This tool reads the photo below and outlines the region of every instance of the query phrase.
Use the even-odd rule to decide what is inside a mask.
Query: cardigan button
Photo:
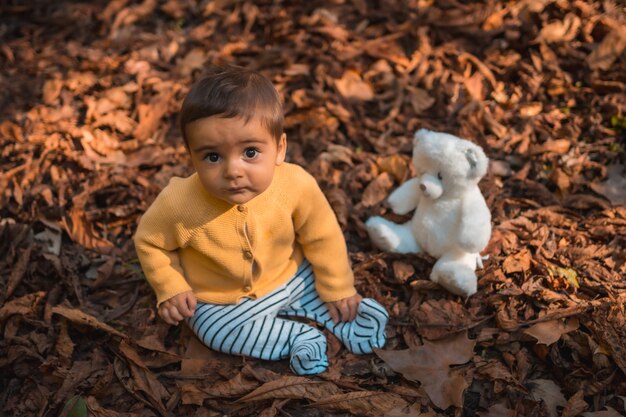
[[[238,211],[243,213],[247,212],[247,208],[246,207],[242,205],[238,205],[237,208]]]
[[[248,260],[252,259],[253,257],[253,255],[251,251],[247,250],[245,250],[243,254],[244,254],[244,258]]]
[[[249,285],[245,285],[243,288],[243,289],[245,292],[249,292],[251,290],[251,286]]]

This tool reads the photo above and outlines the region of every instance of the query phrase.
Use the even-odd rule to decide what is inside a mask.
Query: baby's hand
[[[356,318],[358,307],[363,297],[356,293],[355,295],[337,301],[325,303],[330,315],[334,323],[343,322],[350,322]]]
[[[176,325],[185,318],[192,317],[196,307],[196,298],[192,291],[188,291],[177,295],[161,303],[158,309],[159,316],[166,322],[171,325]]]

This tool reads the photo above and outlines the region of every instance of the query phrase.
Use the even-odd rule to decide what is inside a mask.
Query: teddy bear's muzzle
[[[424,196],[430,199],[437,199],[442,195],[443,191],[443,187],[441,182],[438,178],[434,176],[429,174],[424,174],[421,178],[419,182],[419,186],[421,191]]]

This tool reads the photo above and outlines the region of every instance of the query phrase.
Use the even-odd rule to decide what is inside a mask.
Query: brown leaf
[[[394,183],[388,173],[384,172],[379,175],[371,182],[367,186],[363,192],[362,199],[362,203],[364,207],[370,207],[384,200],[387,196]]]
[[[606,35],[598,47],[587,56],[586,61],[589,66],[592,70],[609,70],[617,58],[621,56],[626,46],[626,27],[622,24],[616,24],[614,28]]]
[[[521,104],[518,110],[519,115],[523,117],[532,117],[538,115],[543,109],[543,103],[539,102],[532,102],[528,103]]]
[[[89,411],[89,416],[98,417],[140,417],[140,414],[133,413],[119,412],[109,409],[104,408],[100,406],[95,397],[89,395],[86,399],[87,407]]]
[[[177,65],[182,76],[186,77],[192,74],[193,71],[202,68],[208,57],[204,48],[195,48],[185,55],[185,57],[179,60]]]
[[[205,400],[211,397],[198,387],[196,383],[185,383],[179,387],[181,395],[181,400],[182,404],[187,405],[195,405],[202,406]]]
[[[382,157],[378,157],[376,160],[377,165],[379,166],[382,172],[386,172],[392,175],[395,181],[399,183],[403,182],[407,177],[409,173],[409,166],[410,162],[411,161],[401,155],[395,154],[390,156]]]
[[[67,325],[66,321],[61,321],[60,329],[59,334],[55,347],[56,352],[58,353],[63,363],[67,365],[71,362],[72,354],[74,350],[75,345],[69,335],[67,329]]]
[[[565,191],[569,189],[571,184],[570,178],[564,171],[559,168],[555,168],[550,175],[550,179],[561,191]]]
[[[147,139],[153,136],[158,127],[162,117],[165,115],[169,108],[170,102],[172,95],[172,91],[167,91],[158,95],[148,104],[140,104],[138,107],[139,121],[132,135],[139,140]]]
[[[350,167],[354,165],[352,161],[353,154],[353,150],[345,146],[333,144],[329,144],[326,151],[321,153],[319,156],[319,158],[326,160],[330,162],[342,162],[346,164]]]
[[[412,265],[399,261],[393,261],[392,265],[394,276],[400,283],[405,283],[408,279],[414,275],[415,271]]]
[[[427,91],[416,87],[408,86],[406,87],[410,94],[410,102],[413,109],[415,113],[419,114],[430,108],[434,105],[436,101]]]
[[[424,345],[418,348],[398,351],[392,351],[376,350],[376,354],[382,359],[395,371],[400,373],[407,379],[420,382],[431,400],[438,407],[444,409],[452,405],[459,407],[463,406],[463,391],[468,385],[463,377],[450,375],[450,365],[464,364],[472,358],[476,342],[467,338],[467,334],[464,332],[435,342],[424,340]]]
[[[455,300],[445,299],[429,299],[411,307],[410,315],[420,335],[430,340],[442,339],[467,328],[476,321],[475,317],[461,304]],[[432,285],[431,281],[422,280],[412,281],[412,287],[417,288],[413,283],[422,283]]]
[[[584,390],[579,390],[568,400],[562,412],[561,417],[574,417],[579,415],[586,410],[589,406],[584,399]]]
[[[132,384],[128,386],[138,394],[141,392],[147,397],[147,401],[163,415],[169,415],[162,401],[170,397],[170,394],[164,386],[160,383],[156,377],[147,367],[134,348],[122,340],[119,346],[120,351],[128,360],[128,364],[131,372]]]
[[[258,416],[259,417],[277,417],[282,409],[283,406],[288,402],[289,402],[289,398],[284,400],[277,400],[273,401],[271,406],[262,411]]]
[[[87,221],[85,214],[81,207],[74,207],[70,210],[69,215],[64,216],[61,222],[64,228],[73,241],[86,248],[91,249],[96,249],[105,250],[112,248],[113,244],[107,240],[99,237],[95,231],[91,222]]]
[[[549,140],[542,144],[537,144],[531,146],[529,151],[531,155],[541,154],[543,153],[550,152],[562,155],[566,153],[570,149],[571,141],[567,139],[559,139],[557,140]]]
[[[339,388],[334,384],[329,382],[312,380],[304,377],[286,376],[276,380],[266,383],[257,389],[236,401],[239,402],[262,401],[269,399],[284,399],[288,398],[295,399],[300,399],[305,398],[311,401],[318,401],[329,396],[339,393]]]
[[[543,41],[548,42],[564,42],[573,40],[577,36],[581,23],[580,18],[573,13],[568,13],[562,21],[557,21],[544,26],[535,40],[535,42],[539,42]]]
[[[396,394],[384,392],[362,391],[351,392],[333,395],[315,402],[310,406],[333,412],[346,412],[354,415],[366,417],[370,417],[391,416],[390,412],[395,409],[399,409],[407,407],[410,404]]]
[[[0,323],[10,316],[15,314],[24,315],[29,315],[34,313],[37,305],[46,294],[43,290],[37,292],[28,294],[19,298],[6,302],[0,307]]]
[[[484,99],[483,82],[483,78],[480,73],[476,72],[470,77],[463,80],[466,89],[474,100],[481,101]]]
[[[73,322],[81,325],[85,325],[96,329],[104,331],[110,334],[124,338],[128,337],[123,333],[106,324],[101,322],[95,317],[80,310],[62,305],[57,305],[52,308],[52,313],[60,315]]]
[[[525,248],[519,252],[513,255],[508,256],[504,261],[502,267],[505,273],[509,274],[517,272],[522,272],[526,271],[530,269],[531,260],[531,256],[529,251]]]
[[[341,79],[335,80],[335,85],[338,91],[344,98],[365,101],[372,100],[374,97],[374,93],[372,88],[367,82],[363,81],[360,74],[354,70],[346,70]]]
[[[117,14],[111,26],[110,33],[110,38],[116,38],[121,27],[132,25],[136,22],[150,15],[155,9],[158,3],[156,0],[145,0],[141,3],[130,7],[124,8]]]
[[[233,378],[227,381],[216,383],[208,387],[201,389],[209,396],[217,398],[230,397],[238,397],[250,392],[258,387],[260,383],[248,379],[240,373]]]
[[[17,287],[21,281],[24,276],[27,267],[29,262],[32,250],[32,246],[30,244],[28,247],[20,251],[17,262],[13,266],[6,284],[6,289],[5,298],[9,298]]]
[[[486,364],[477,366],[476,369],[476,374],[480,375],[485,376],[492,380],[501,380],[511,384],[517,385],[517,382],[513,376],[510,371],[503,363],[498,360],[489,360]]]
[[[572,331],[578,329],[579,325],[578,319],[574,318],[570,318],[566,320],[554,320],[542,322],[533,325],[523,332],[537,339],[537,342],[542,344],[551,345],[560,339],[562,335]]]
[[[63,81],[58,79],[52,79],[45,82],[43,89],[43,99],[44,103],[48,104],[52,104],[56,101],[60,94],[63,86]]]

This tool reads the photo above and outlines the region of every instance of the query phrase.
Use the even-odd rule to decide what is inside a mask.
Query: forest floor
[[[0,374],[0,415],[29,416],[298,416],[626,416],[626,178],[626,15],[623,3],[573,0],[408,1],[338,0],[325,1],[141,0],[26,2],[8,0],[0,3]],[[207,63],[234,63],[259,70],[273,81],[285,101],[288,159],[303,166],[318,179],[344,230],[360,293],[381,302],[391,314],[386,348],[375,355],[353,356],[329,334],[330,370],[316,377],[294,377],[285,361],[268,362],[218,354],[202,347],[183,327],[170,327],[155,315],[155,298],[140,270],[131,239],[140,216],[172,176],[188,176],[192,170],[175,121],[182,98]],[[420,128],[449,132],[481,145],[491,160],[489,172],[480,185],[492,213],[493,231],[484,267],[478,271],[479,292],[464,300],[427,281],[435,259],[425,255],[393,255],[374,249],[367,237],[363,221],[375,214],[400,222],[410,217],[393,215],[384,199],[415,172],[410,163],[413,133]]]

